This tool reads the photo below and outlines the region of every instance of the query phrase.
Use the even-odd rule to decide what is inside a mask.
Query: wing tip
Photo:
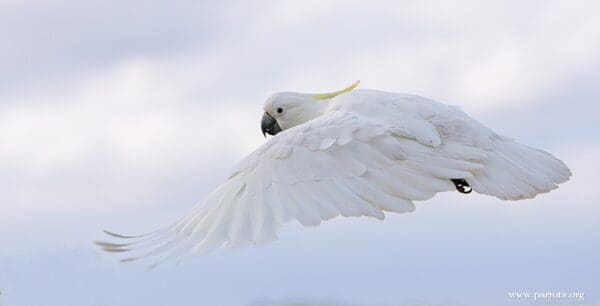
[[[160,230],[155,230],[144,234],[138,235],[124,235],[113,232],[105,229],[105,230],[102,231],[106,234],[116,238],[127,239],[131,239],[144,237],[155,233],[159,231]]]

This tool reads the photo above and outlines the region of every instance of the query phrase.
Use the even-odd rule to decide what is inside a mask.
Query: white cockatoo
[[[385,212],[405,213],[415,210],[414,202],[432,198],[436,193],[455,190],[465,194],[473,191],[506,200],[529,199],[553,189],[570,178],[571,172],[565,164],[547,152],[521,144],[495,133],[457,108],[415,95],[371,90],[356,90],[357,82],[342,90],[323,94],[284,92],[272,94],[265,103],[261,126],[263,133],[274,135],[237,165],[229,178],[181,219],[170,226],[146,235],[128,236],[107,232],[111,236],[124,240],[118,243],[97,242],[106,252],[135,252],[123,262],[153,255],[157,262],[190,252],[207,252],[223,246],[240,247],[265,244],[275,239],[278,228],[288,221],[295,220],[305,226],[314,226],[337,216],[368,216],[384,220]]]

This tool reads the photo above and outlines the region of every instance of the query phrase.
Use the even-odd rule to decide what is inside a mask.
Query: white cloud
[[[246,104],[239,102],[209,101],[197,91],[210,86],[218,72],[211,73],[211,63],[202,62],[185,64],[210,73],[203,79],[201,74],[191,74],[186,70],[180,69],[182,64],[177,61],[150,61],[139,59],[131,59],[123,62],[106,71],[84,77],[63,92],[45,92],[15,99],[0,113],[1,162],[15,166],[22,166],[26,171],[39,172],[51,171],[68,163],[77,163],[79,159],[89,158],[89,154],[109,149],[120,158],[139,161],[147,160],[149,154],[155,159],[167,158],[159,155],[176,150],[183,151],[188,150],[198,158],[212,156],[220,150],[247,150],[257,142],[242,137],[234,141],[224,139],[224,135],[236,135],[253,124],[257,140],[260,134],[254,123],[260,116],[260,103]]]

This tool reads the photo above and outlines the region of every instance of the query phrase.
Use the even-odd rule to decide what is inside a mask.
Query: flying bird
[[[335,92],[319,94],[288,92],[275,93],[266,100],[260,125],[262,133],[273,136],[240,162],[226,180],[186,215],[168,227],[140,236],[126,236],[107,231],[118,242],[95,242],[106,251],[134,253],[121,260],[125,262],[153,256],[157,263],[183,254],[207,252],[224,246],[239,247],[265,244],[276,239],[277,230],[286,222],[296,220],[304,226],[314,226],[337,216],[366,216],[384,220],[385,212],[405,213],[415,210],[414,202],[430,199],[438,192],[453,191],[466,194],[472,191],[506,200],[529,199],[554,189],[570,178],[571,172],[565,164],[547,152],[522,144],[494,132],[466,114],[458,108],[416,95],[357,88],[359,81],[348,87]]]

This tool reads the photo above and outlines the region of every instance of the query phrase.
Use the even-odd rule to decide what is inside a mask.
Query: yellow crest
[[[350,91],[357,87],[360,83],[360,80],[357,81],[351,85],[341,90],[333,92],[328,93],[316,94],[312,95],[312,99],[313,98],[317,100],[322,100],[329,99]]]

